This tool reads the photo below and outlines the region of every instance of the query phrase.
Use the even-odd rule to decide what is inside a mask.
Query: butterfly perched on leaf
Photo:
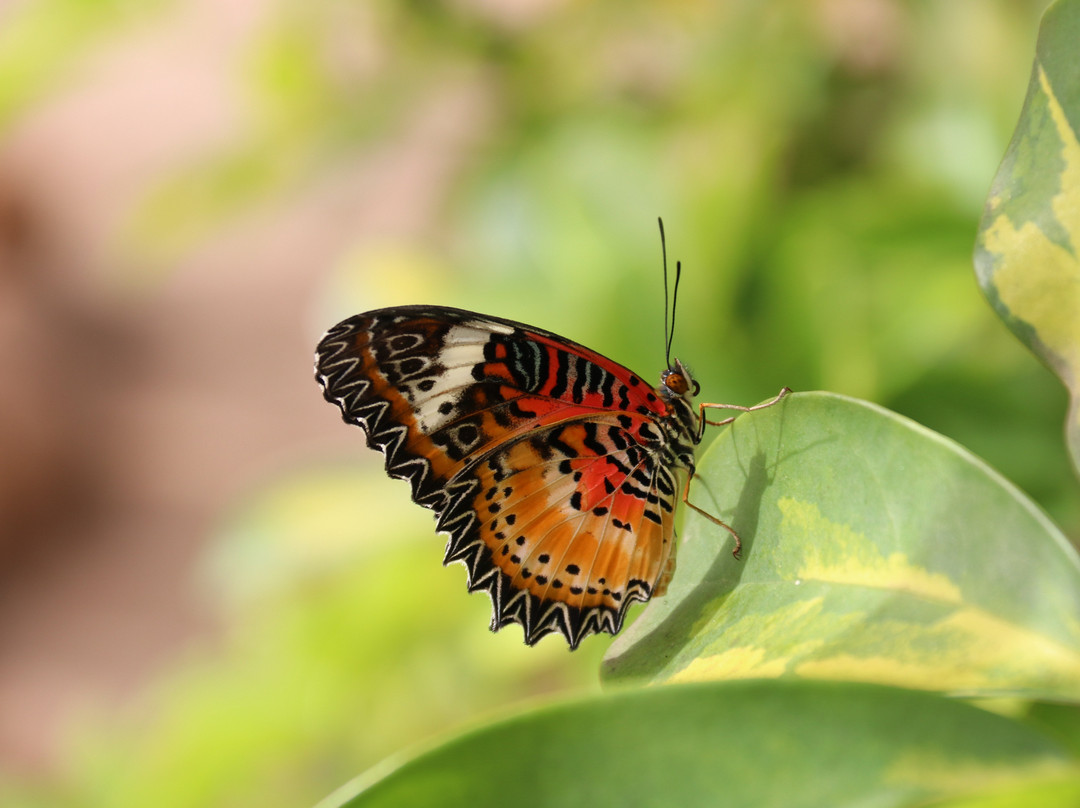
[[[670,362],[656,388],[628,369],[582,345],[548,331],[509,320],[446,307],[415,305],[386,308],[355,315],[331,328],[318,345],[315,372],[326,399],[340,407],[344,420],[364,428],[369,446],[383,451],[388,475],[410,481],[414,501],[436,512],[437,530],[449,536],[443,563],[462,562],[468,571],[468,590],[487,590],[493,604],[492,629],[519,622],[529,645],[551,632],[561,632],[573,649],[590,633],[618,633],[630,604],[664,594],[675,567],[675,508],[680,499],[699,511],[686,497],[709,406],[747,411],[777,402],[788,390],[760,407],[690,403],[699,386],[679,359]]]

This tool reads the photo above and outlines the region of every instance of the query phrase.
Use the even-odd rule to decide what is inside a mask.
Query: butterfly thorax
[[[699,386],[683,363],[676,358],[673,366],[662,372],[658,392],[668,408],[668,415],[659,421],[665,437],[664,445],[659,448],[668,465],[679,466],[692,472],[695,468],[694,451],[701,438],[699,416],[691,402],[692,396],[698,392]]]

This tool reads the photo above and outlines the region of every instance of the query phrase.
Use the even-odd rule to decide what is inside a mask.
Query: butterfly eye
[[[685,376],[678,372],[669,372],[663,380],[665,385],[673,392],[679,395],[685,394],[689,388]]]

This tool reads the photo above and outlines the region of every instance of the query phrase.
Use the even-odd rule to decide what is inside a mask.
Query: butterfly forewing
[[[384,451],[389,475],[409,480],[415,501],[436,511],[439,530],[450,534],[445,561],[462,561],[469,571],[469,588],[488,590],[493,602],[492,628],[520,622],[530,644],[551,631],[561,632],[573,648],[590,632],[618,632],[630,602],[647,600],[664,589],[674,561],[673,515],[677,486],[673,470],[660,460],[657,421],[668,416],[667,406],[639,376],[589,349],[545,331],[509,321],[449,308],[412,306],[378,310],[350,318],[329,331],[318,347],[315,372],[327,399],[340,407],[345,420],[363,426],[370,446]]]

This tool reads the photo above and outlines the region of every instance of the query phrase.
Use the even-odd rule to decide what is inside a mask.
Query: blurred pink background
[[[96,43],[57,89],[21,116],[0,144],[0,512],[0,755],[18,768],[49,768],[65,716],[105,696],[119,703],[198,634],[213,634],[213,621],[191,580],[197,552],[223,508],[260,479],[342,436],[340,419],[321,400],[310,369],[313,344],[327,324],[316,315],[321,282],[337,255],[369,234],[408,236],[422,228],[482,121],[483,98],[467,83],[440,87],[394,138],[282,204],[264,207],[175,265],[154,273],[130,264],[117,247],[117,235],[155,183],[239,136],[252,114],[234,78],[252,37],[273,5],[263,0],[197,0],[128,26],[122,38]]]

